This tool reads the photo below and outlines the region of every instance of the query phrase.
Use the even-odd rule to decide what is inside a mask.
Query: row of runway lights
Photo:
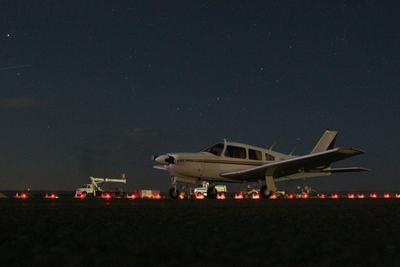
[[[320,193],[315,196],[310,196],[310,195],[306,193],[298,194],[290,193],[282,196],[279,196],[274,194],[269,197],[271,199],[276,199],[280,198],[289,199],[307,199],[311,198],[324,199],[337,199],[341,198],[354,199],[363,199],[367,198],[374,199],[383,198],[387,199],[392,198],[400,198],[400,194],[398,193],[394,194],[386,193],[379,195],[376,193],[365,194],[363,193],[356,194],[354,193],[350,193],[346,195],[342,195],[335,193],[330,194],[326,194]],[[245,198],[244,194],[240,192],[236,194],[235,195],[235,199],[241,199]],[[255,199],[260,199],[260,197],[259,193],[253,193],[250,198]]]
[[[350,193],[346,195],[341,195],[336,193],[328,194],[324,194],[320,193],[315,196],[311,196],[306,193],[298,194],[290,193],[282,196],[274,195],[274,194],[269,197],[271,199],[276,199],[280,198],[287,199],[307,199],[311,198],[326,199],[337,199],[341,198],[354,199],[363,199],[367,198],[371,199],[386,198],[384,199],[396,198],[400,199],[400,193],[393,194],[389,193],[380,194],[374,193],[367,194],[361,193],[356,194],[354,193]],[[248,196],[244,192],[239,192],[235,194],[234,199],[261,199],[259,192],[255,192]],[[151,196],[141,197],[137,194],[133,193],[127,195],[126,198],[131,199],[147,198],[152,199],[161,199],[160,194],[156,194]],[[24,199],[28,199],[30,196],[26,193],[17,193],[13,198]],[[57,199],[60,197],[54,193],[49,194],[45,194],[42,198],[49,199]],[[116,197],[110,193],[104,193],[98,198],[107,199],[111,199]],[[228,198],[226,193],[222,192],[217,194],[216,199],[224,200]],[[197,199],[205,199],[206,197],[203,193],[197,193],[194,198]],[[187,198],[186,194],[179,194],[178,199],[185,199]],[[81,194],[83,195],[76,195],[75,198],[84,199],[88,196]]]

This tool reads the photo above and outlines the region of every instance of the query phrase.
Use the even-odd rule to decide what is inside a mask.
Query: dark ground
[[[393,199],[363,200],[319,200],[315,199],[301,200],[187,200],[183,201],[165,200],[113,200],[109,201],[90,199],[83,200],[67,199],[50,200],[34,199],[26,200],[0,199],[0,266],[113,266],[186,265],[209,266],[231,265],[336,266],[375,266],[379,265],[400,266],[400,200]]]

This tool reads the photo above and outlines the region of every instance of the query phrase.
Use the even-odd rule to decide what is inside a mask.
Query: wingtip
[[[362,150],[351,147],[341,147],[337,149],[339,150],[337,151],[339,151],[344,154],[354,155],[358,155],[366,153]]]

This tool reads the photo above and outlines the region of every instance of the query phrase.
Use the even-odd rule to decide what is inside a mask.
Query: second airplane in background
[[[158,163],[155,168],[168,171],[171,178],[171,188],[169,192],[170,196],[174,198],[178,196],[179,192],[177,188],[177,183],[190,183],[194,184],[199,181],[205,181],[210,183],[207,193],[208,197],[213,198],[218,193],[214,186],[214,182],[237,183],[262,181],[263,184],[260,189],[260,195],[265,198],[277,190],[275,183],[279,182],[325,176],[331,175],[332,173],[353,172],[365,171],[368,169],[357,167],[333,168],[330,165],[334,162],[364,153],[361,151],[353,148],[343,147],[334,148],[337,135],[337,131],[332,131],[326,130],[310,154],[299,156],[288,155],[271,150],[245,144],[225,141],[211,146],[200,152],[194,153],[170,153],[152,158]]]

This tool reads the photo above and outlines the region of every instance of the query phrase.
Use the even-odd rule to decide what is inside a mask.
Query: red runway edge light
[[[285,198],[288,199],[295,199],[296,197],[296,195],[292,193],[285,195]]]
[[[339,199],[340,198],[339,194],[335,193],[334,192],[331,196],[332,199]]]
[[[370,198],[377,198],[378,197],[377,193],[370,193]]]
[[[205,197],[203,193],[202,192],[198,192],[195,194],[195,198],[198,199],[205,199]]]
[[[217,194],[217,199],[222,200],[226,199],[226,194],[223,192]]]
[[[112,198],[112,197],[111,193],[105,192],[103,192],[100,197],[103,199],[107,199],[107,200]]]
[[[85,199],[87,196],[87,194],[79,192],[75,194],[74,198],[83,199]]]
[[[279,197],[275,194],[273,194],[268,198],[272,199],[276,199]]]
[[[243,192],[239,192],[237,193],[236,193],[234,198],[237,199],[244,199],[244,193]]]
[[[19,193],[19,192],[15,194],[14,198],[23,199],[28,199],[28,197],[29,197],[27,193]]]
[[[135,199],[139,198],[139,195],[137,193],[133,193],[129,194],[129,192],[126,196],[126,198],[131,199]]]
[[[48,194],[46,193],[44,197],[46,199],[57,199],[60,197],[58,196],[54,193]]]
[[[310,197],[308,193],[302,193],[300,196],[301,199],[308,199]]]

